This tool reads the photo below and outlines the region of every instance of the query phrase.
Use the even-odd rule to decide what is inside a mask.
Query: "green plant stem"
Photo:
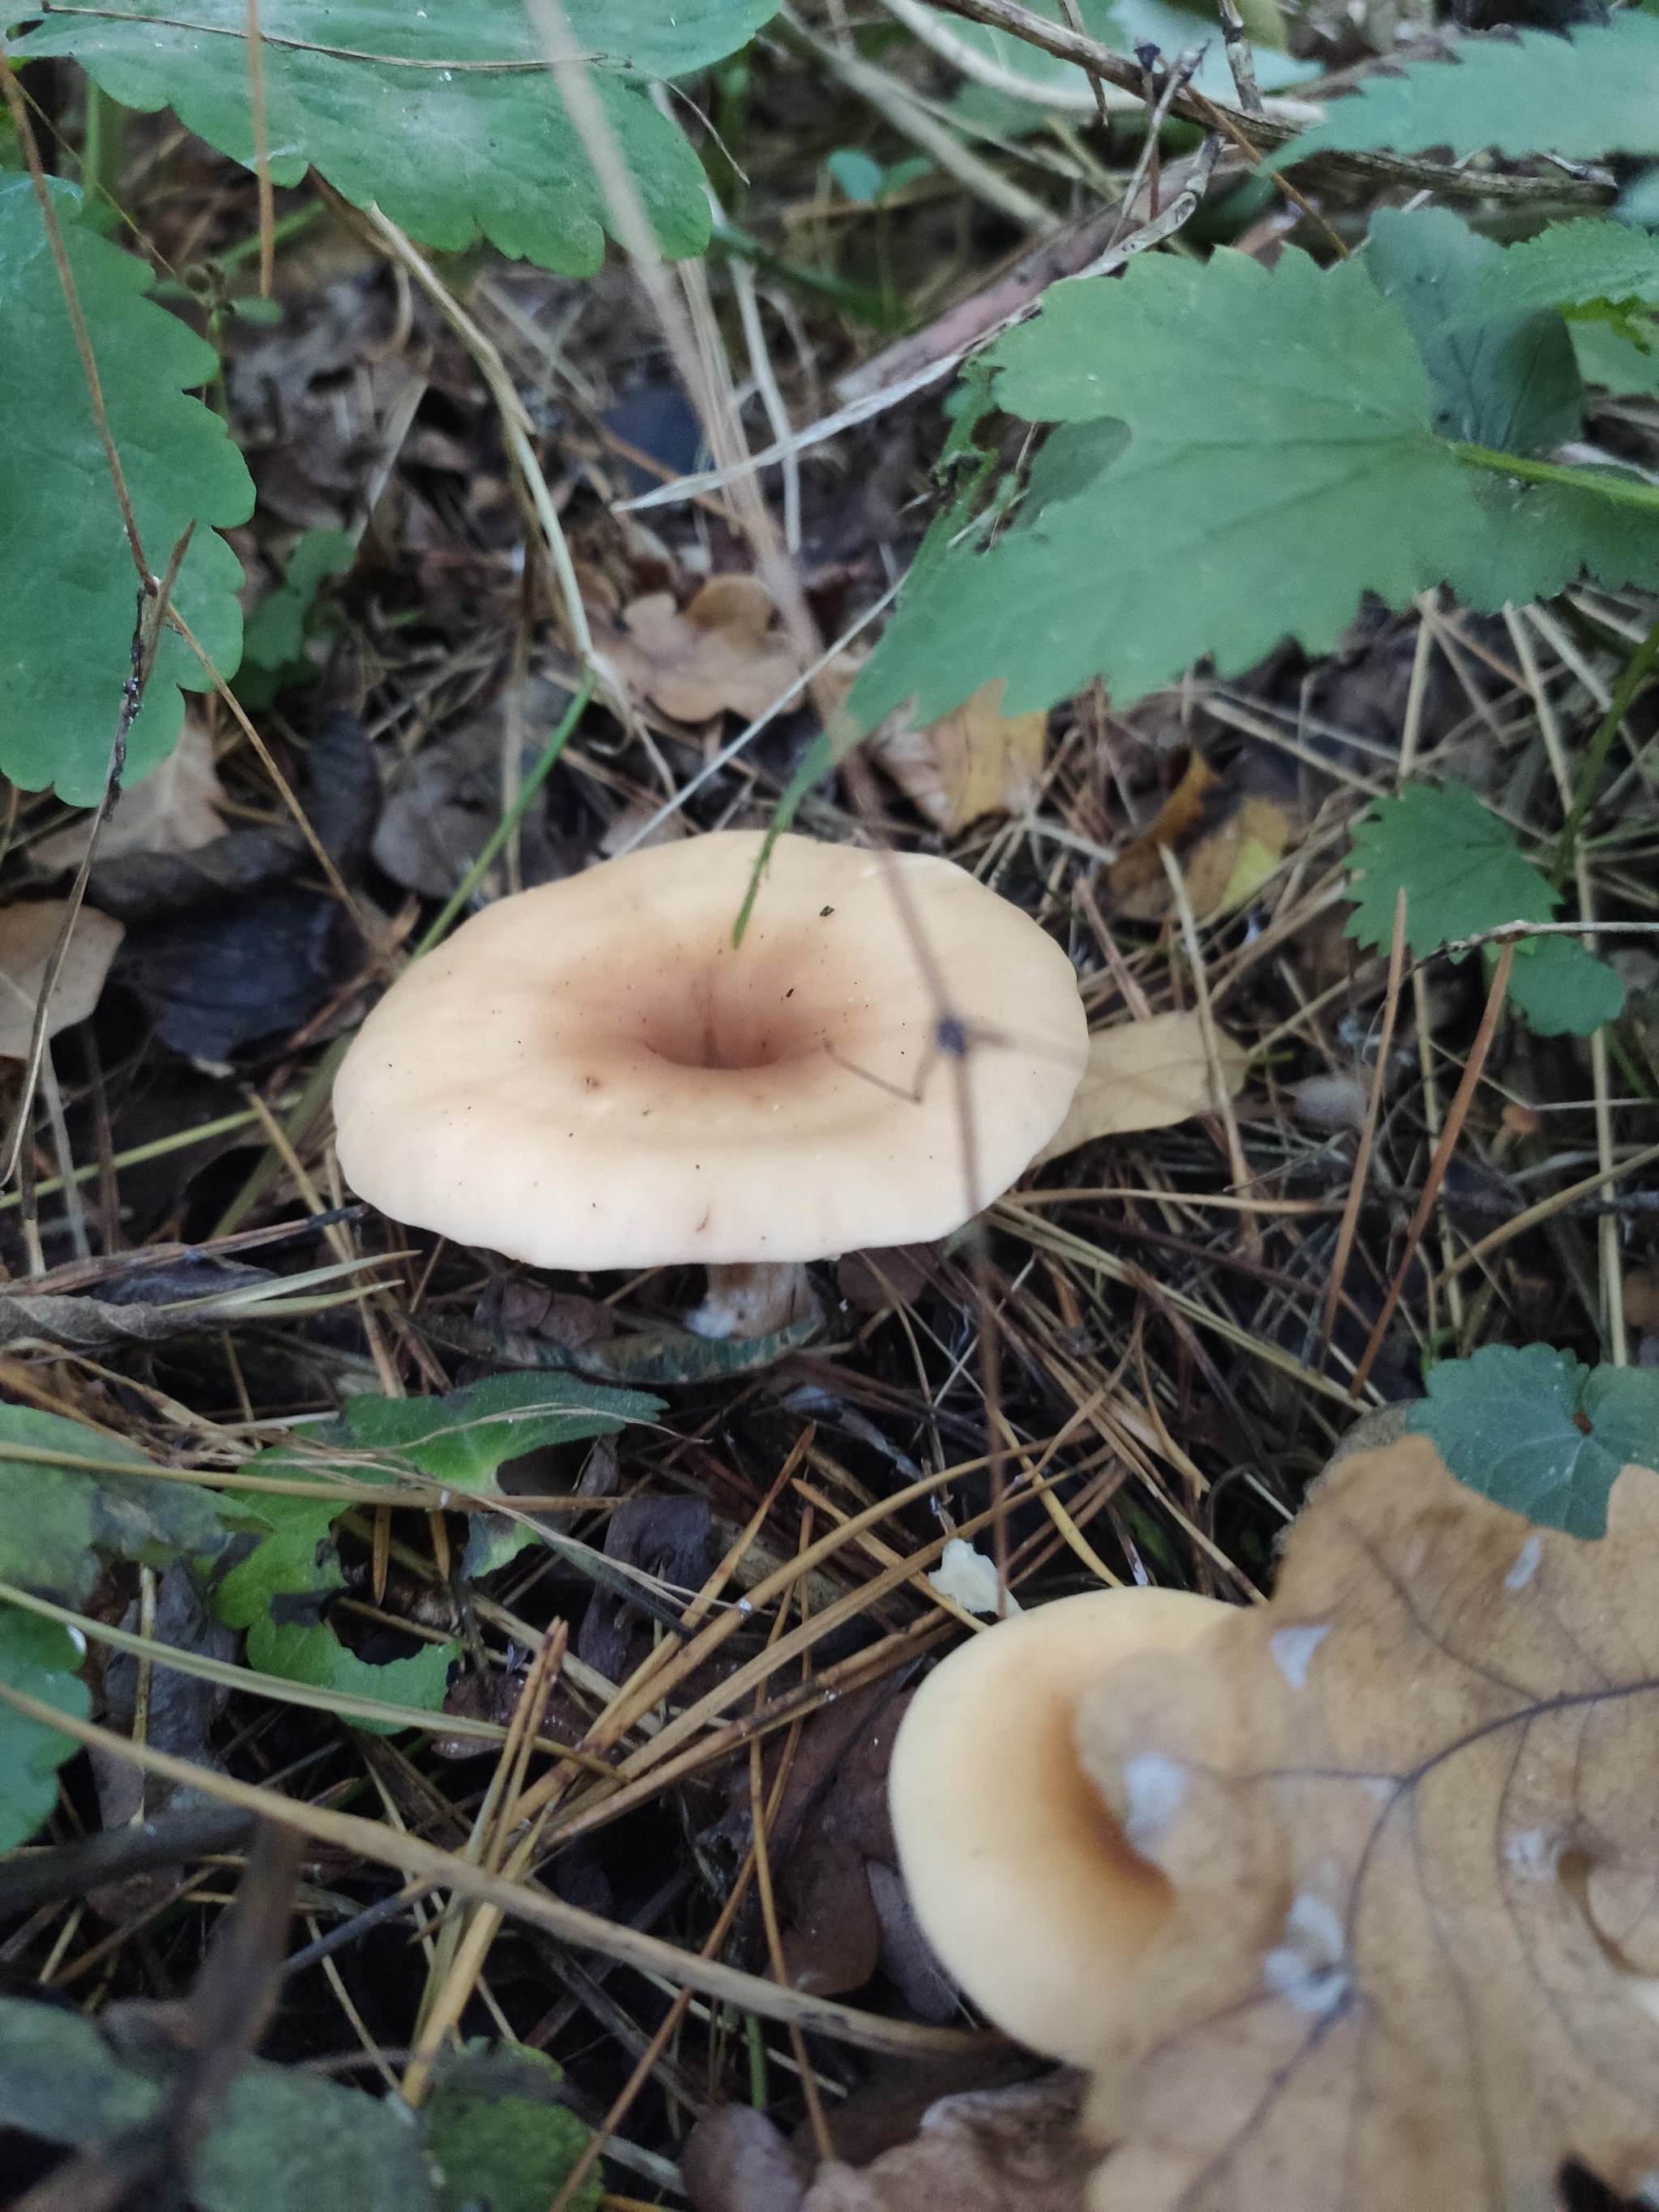
[[[117,189],[125,164],[128,111],[88,77],[86,83],[81,180],[89,198],[121,214]]]
[[[1659,618],[1656,620],[1628,662],[1610,698],[1607,710],[1592,737],[1577,779],[1570,810],[1565,823],[1551,874],[1551,884],[1559,890],[1571,872],[1583,825],[1622,721],[1659,656]]]
[[[1608,471],[1576,467],[1542,461],[1474,444],[1453,442],[1449,447],[1455,458],[1466,465],[1523,481],[1559,484],[1615,503],[1659,513],[1659,488]]]
[[[744,229],[718,215],[714,218],[712,242],[726,252],[751,264],[755,268],[833,303],[851,317],[884,331],[896,326],[878,295],[865,288],[787,258],[773,251]]]
[[[447,935],[485,874],[523,817],[532,800],[558,760],[579,724],[593,695],[597,678],[589,671],[544,750],[522,785],[520,792],[453,895],[414,949],[417,959],[434,948]]]

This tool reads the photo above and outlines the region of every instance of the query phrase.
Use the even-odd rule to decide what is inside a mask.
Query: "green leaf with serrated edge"
[[[1544,150],[1574,158],[1659,152],[1659,19],[1626,10],[1604,26],[1583,26],[1568,40],[1541,30],[1461,41],[1453,61],[1409,63],[1395,73],[1368,79],[1355,94],[1331,101],[1325,118],[1274,154],[1268,167],[1281,167],[1320,151],[1390,148],[1405,153],[1446,145],[1459,158],[1489,148],[1515,157]]]
[[[1659,535],[1650,518],[1580,492],[1519,485],[1462,467],[1433,429],[1436,395],[1402,313],[1376,290],[1359,257],[1326,271],[1291,248],[1272,271],[1231,251],[1200,265],[1164,254],[1142,257],[1118,280],[1074,280],[1053,288],[1041,316],[999,346],[1000,404],[1036,421],[1121,420],[1131,433],[1127,451],[1091,484],[980,554],[964,546],[943,556],[909,589],[848,702],[854,726],[866,729],[910,696],[923,722],[935,720],[994,677],[1006,678],[1005,713],[1043,708],[1103,676],[1120,707],[1168,684],[1207,653],[1224,676],[1244,672],[1289,635],[1316,653],[1334,646],[1368,590],[1396,606],[1442,581],[1477,608],[1558,591],[1589,564],[1608,580],[1659,575]]]
[[[1391,943],[1397,894],[1407,891],[1407,944],[1418,958],[1512,921],[1547,922],[1560,902],[1544,875],[1521,853],[1510,830],[1465,787],[1408,783],[1396,796],[1374,803],[1357,826],[1352,849],[1355,907],[1346,933],[1377,950]],[[1625,989],[1615,971],[1571,938],[1553,936],[1516,941],[1508,989],[1511,1004],[1538,1035],[1587,1034],[1622,1012]]]
[[[159,1566],[178,1555],[215,1553],[225,1541],[227,1513],[212,1495],[186,1481],[158,1477],[150,1461],[130,1444],[79,1421],[13,1404],[0,1404],[0,1441],[9,1455],[0,1461],[0,1579],[73,1607],[82,1608],[94,1590],[101,1563],[123,1559]],[[58,1455],[100,1462],[91,1468],[54,1463]]]
[[[1659,235],[1607,218],[1583,218],[1550,225],[1533,239],[1504,251],[1493,250],[1461,303],[1461,314],[1470,319],[1601,301],[1659,301]]]
[[[1508,986],[1509,1001],[1537,1036],[1587,1035],[1623,1013],[1626,989],[1618,972],[1574,937],[1553,936],[1518,941]],[[1487,966],[1492,966],[1496,955],[1487,951]]]
[[[187,2196],[198,2212],[438,2212],[416,2131],[395,2106],[305,2072],[254,2059],[240,2067],[191,2163]],[[126,2057],[88,2017],[43,2002],[0,1996],[0,2124],[54,2143],[79,2146],[103,2142],[152,2118],[167,2095],[167,2076],[150,2062]]]
[[[1437,392],[1433,427],[1443,436],[1526,454],[1553,447],[1577,434],[1585,398],[1567,330],[1551,301],[1521,310],[1477,311],[1472,304],[1495,264],[1508,258],[1498,246],[1480,237],[1449,210],[1380,210],[1372,222],[1364,263],[1380,293],[1400,307]]]
[[[347,1402],[342,1430],[354,1448],[393,1453],[429,1479],[464,1490],[487,1489],[505,1461],[544,1449],[617,1432],[626,1425],[654,1421],[663,1411],[662,1401],[641,1392],[613,1389],[559,1374],[495,1376],[440,1399],[391,1399],[364,1395]]]
[[[0,772],[30,791],[52,786],[69,804],[91,805],[100,796],[128,675],[137,613],[137,579],[40,211],[28,177],[0,177],[0,302],[3,302],[4,368],[0,375]],[[183,322],[143,296],[153,279],[147,264],[84,226],[76,191],[54,182],[53,201],[100,377],[105,406],[149,562],[160,573],[187,525],[197,526],[175,588],[175,605],[222,674],[233,673],[240,653],[241,563],[216,530],[246,520],[254,503],[252,479],[216,415],[186,392],[216,374],[216,356]],[[181,690],[210,689],[211,680],[183,639],[169,632],[161,641],[143,708],[129,737],[127,781],[136,781],[173,748],[183,724]]]
[[[1521,852],[1509,828],[1465,786],[1410,782],[1395,797],[1374,802],[1356,827],[1352,853],[1354,908],[1345,933],[1367,946],[1382,949],[1392,941],[1396,897],[1402,888],[1407,894],[1407,943],[1419,958],[1451,942],[1516,921],[1549,921],[1560,901],[1546,878]]]
[[[598,269],[610,218],[605,195],[546,64],[546,53],[526,9],[499,0],[263,0],[264,83],[273,180],[295,185],[312,165],[354,205],[375,206],[419,240],[448,251],[466,248],[479,231],[501,252],[576,276]],[[697,254],[707,246],[711,223],[702,167],[682,132],[653,106],[647,81],[701,69],[739,47],[776,9],[774,0],[563,0],[568,28],[658,239],[670,255]],[[100,13],[51,17],[14,43],[20,55],[71,54],[113,99],[145,112],[168,105],[189,129],[248,167],[256,157],[248,93],[245,0],[193,0],[185,11],[158,10],[146,0],[112,0]],[[0,19],[25,21],[38,11],[13,0]]]
[[[1536,1522],[1589,1540],[1606,1534],[1607,1498],[1622,1468],[1629,1464],[1659,1471],[1659,1371],[1586,1367],[1570,1352],[1536,1344],[1521,1347],[1488,1346],[1466,1360],[1441,1362],[1427,1373],[1425,1398],[1410,1410],[1407,1427],[1432,1441],[1452,1475],[1480,1493]]]
[[[51,1814],[57,1797],[56,1770],[80,1747],[75,1739],[0,1704],[0,1850],[9,1850],[27,1841]],[[0,1606],[0,1683],[82,1720],[90,1715],[90,1696],[78,1673],[82,1654],[65,1628],[11,1606]],[[4,2088],[0,2083],[0,2113],[3,2112]]]
[[[592,2139],[588,2128],[558,2099],[562,2070],[535,2049],[472,2041],[441,2057],[421,2118],[422,2142],[436,2180],[439,2212],[466,2212],[485,2204],[490,2212],[546,2212]],[[596,2212],[604,2183],[597,2169],[569,2201],[573,2212]]]
[[[1574,319],[1568,325],[1581,375],[1589,383],[1602,386],[1614,393],[1659,397],[1659,326],[1650,321],[1638,325],[1642,343],[1601,321]]]
[[[342,1453],[341,1472],[357,1483],[394,1484],[400,1470],[465,1492],[488,1492],[504,1462],[537,1449],[605,1435],[660,1414],[660,1401],[637,1392],[611,1389],[563,1375],[496,1376],[439,1399],[392,1400],[366,1394],[350,1400],[341,1420],[307,1432],[315,1456],[282,1448],[258,1455],[246,1473],[325,1481],[328,1450]],[[324,1616],[331,1599],[346,1586],[332,1528],[347,1508],[331,1498],[243,1492],[269,1533],[217,1583],[214,1607],[226,1625],[245,1630],[249,1664],[283,1679],[434,1711],[441,1704],[449,1667],[460,1652],[457,1643],[428,1645],[408,1658],[378,1663],[363,1661],[339,1640]],[[358,1722],[374,1733],[382,1724]]]

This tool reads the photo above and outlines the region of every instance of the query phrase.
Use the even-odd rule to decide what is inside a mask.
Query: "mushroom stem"
[[[707,1287],[703,1302],[686,1315],[686,1327],[695,1334],[709,1339],[755,1338],[775,1334],[811,1313],[814,1303],[808,1269],[799,1261],[710,1264],[707,1271]]]

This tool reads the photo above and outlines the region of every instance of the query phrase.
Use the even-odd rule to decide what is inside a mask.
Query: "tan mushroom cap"
[[[888,1784],[894,1831],[912,1906],[927,1941],[969,1997],[995,2023],[1033,2049],[1076,2064],[1091,2062],[1113,2021],[1119,1979],[1163,1924],[1171,1893],[1164,1875],[1133,1852],[1082,1769],[1073,1739],[1076,1705],[1116,1662],[1151,1650],[1181,1650],[1215,1626],[1232,1608],[1194,1594],[1132,1587],[1066,1598],[1000,1621],[953,1652],[926,1679],[906,1712],[896,1741]]]
[[[1086,1019],[1067,955],[1026,915],[951,862],[920,855],[891,859],[793,836],[778,839],[742,945],[732,948],[732,928],[763,843],[761,833],[720,832],[637,852],[492,905],[406,971],[370,1015],[341,1067],[333,1097],[340,1166],[351,1188],[391,1217],[541,1266],[580,1268],[812,1259],[867,1247],[932,1241],[954,1230],[1014,1181],[1060,1123],[1087,1058]],[[950,1063],[934,1048],[938,1012],[896,904],[889,871],[896,872],[956,1016],[975,1040],[963,1063]],[[965,1065],[978,1176],[972,1201],[967,1190],[955,1075]]]

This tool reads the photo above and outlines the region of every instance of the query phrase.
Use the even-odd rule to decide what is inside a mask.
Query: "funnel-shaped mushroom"
[[[1091,2062],[1113,2019],[1122,1972],[1146,1948],[1169,1910],[1170,1887],[1162,1873],[1134,1853],[1082,1769],[1073,1737],[1077,1704],[1119,1662],[1150,1650],[1184,1648],[1215,1626],[1231,1608],[1194,1594],[1135,1588],[1085,1593],[1006,1619],[957,1649],[929,1675],[911,1702],[897,1735],[890,1773],[890,1800],[899,1857],[918,1923],[944,1964],[988,2017],[1036,2050],[1074,2063]]]
[[[491,906],[404,975],[370,1015],[343,1064],[333,1097],[341,1169],[352,1188],[393,1218],[541,1266],[580,1268],[816,1259],[860,1248],[930,1241],[951,1231],[1013,1182],[1060,1123],[1087,1058],[1086,1020],[1069,958],[1028,916],[948,861],[780,838],[740,945],[732,930],[763,843],[760,834],[727,831],[638,852]],[[908,937],[892,872],[949,1004],[941,1008]],[[973,1048],[955,1065],[939,1046],[944,1013],[963,1024]],[[966,1092],[974,1188],[969,1189],[957,1068]]]

